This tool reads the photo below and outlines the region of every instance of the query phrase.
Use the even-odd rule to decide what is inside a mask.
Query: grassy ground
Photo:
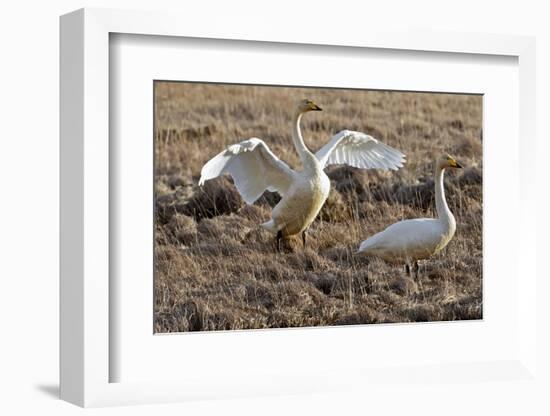
[[[156,162],[155,332],[171,332],[399,322],[481,319],[482,313],[482,97],[463,95],[209,85],[157,82],[155,92]],[[290,140],[291,117],[296,103],[303,98],[311,98],[323,108],[323,112],[306,114],[301,123],[306,145],[316,151],[335,133],[344,128],[366,132],[404,152],[409,160],[399,172],[368,171],[336,166],[326,169],[333,185],[329,199],[308,233],[308,248],[303,251],[299,237],[286,241],[284,253],[276,254],[273,236],[257,226],[267,220],[279,197],[268,192],[252,206],[246,206],[227,177],[210,181],[201,189],[197,185],[202,165],[228,145],[254,136],[262,138],[275,153],[292,167],[299,167],[299,160]],[[443,251],[421,266],[421,278],[417,281],[406,279],[403,268],[374,259],[367,270],[367,259],[353,254],[362,240],[392,223],[406,218],[434,216],[433,159],[445,153],[451,154],[467,168],[462,171],[445,175],[447,200],[457,220],[457,231],[453,240]]]

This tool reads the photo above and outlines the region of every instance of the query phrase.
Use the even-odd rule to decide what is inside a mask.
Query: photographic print
[[[154,333],[163,333],[466,320],[482,319],[482,244],[483,96],[470,94],[410,92],[154,81],[154,196],[155,200]]]

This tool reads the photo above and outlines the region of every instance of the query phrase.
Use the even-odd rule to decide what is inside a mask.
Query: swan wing
[[[397,170],[402,167],[405,162],[405,155],[401,152],[379,141],[371,136],[361,132],[347,130],[343,130],[332,137],[330,141],[316,153],[316,157],[320,162],[323,168],[330,165],[337,164],[346,164],[354,167],[366,169],[386,169]]]
[[[283,197],[293,181],[293,170],[285,163],[275,156],[261,139],[251,138],[229,147],[208,161],[202,168],[199,185],[203,185],[205,181],[215,178],[224,174],[229,174],[232,178],[239,193],[248,204],[252,204],[267,190],[278,193]]]

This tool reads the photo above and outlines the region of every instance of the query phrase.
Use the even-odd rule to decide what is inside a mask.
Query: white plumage
[[[391,225],[384,230],[372,236],[361,243],[358,252],[369,256],[378,257],[390,263],[403,263],[408,264],[412,263],[417,267],[416,260],[425,259],[437,253],[447,245],[454,235],[456,228],[456,221],[446,202],[444,191],[444,168],[463,168],[452,157],[446,156],[440,160],[436,160],[435,179],[435,196],[438,218],[433,219],[427,218],[404,220]]]
[[[321,111],[319,107],[310,100],[304,100],[300,104],[295,114],[292,138],[303,165],[303,170],[295,171],[274,155],[263,141],[257,138],[252,138],[230,146],[206,163],[202,169],[199,184],[224,174],[230,174],[239,192],[248,205],[254,203],[266,190],[278,192],[282,198],[272,211],[271,220],[261,226],[277,235],[277,248],[282,237],[301,233],[305,247],[305,232],[317,215],[328,197],[331,182],[323,170],[326,166],[336,164],[347,164],[358,168],[397,169],[403,166],[406,157],[400,152],[363,133],[345,130],[333,136],[329,142],[314,155],[306,146],[301,135],[300,121],[303,114],[309,111]]]
[[[257,138],[252,138],[240,143],[232,145],[207,162],[202,168],[199,185],[203,185],[206,180],[212,179],[226,173],[231,175],[240,194],[248,204],[252,204],[263,194],[266,189],[272,192],[278,192],[282,197],[291,185],[293,177],[293,172],[288,165],[276,157],[262,140]]]
[[[405,156],[397,150],[379,141],[371,136],[361,132],[347,130],[343,130],[332,137],[328,143],[315,154],[322,167],[337,164],[346,164],[358,168],[370,169],[369,168],[397,170],[402,167],[405,160]]]

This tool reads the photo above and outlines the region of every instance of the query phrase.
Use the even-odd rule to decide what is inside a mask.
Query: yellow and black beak
[[[316,104],[312,102],[311,104],[310,102],[310,107],[312,111],[322,111],[322,108],[321,108]]]
[[[450,165],[452,168],[456,168],[461,169],[463,168],[463,166],[455,160],[453,159],[451,160],[450,161]]]

